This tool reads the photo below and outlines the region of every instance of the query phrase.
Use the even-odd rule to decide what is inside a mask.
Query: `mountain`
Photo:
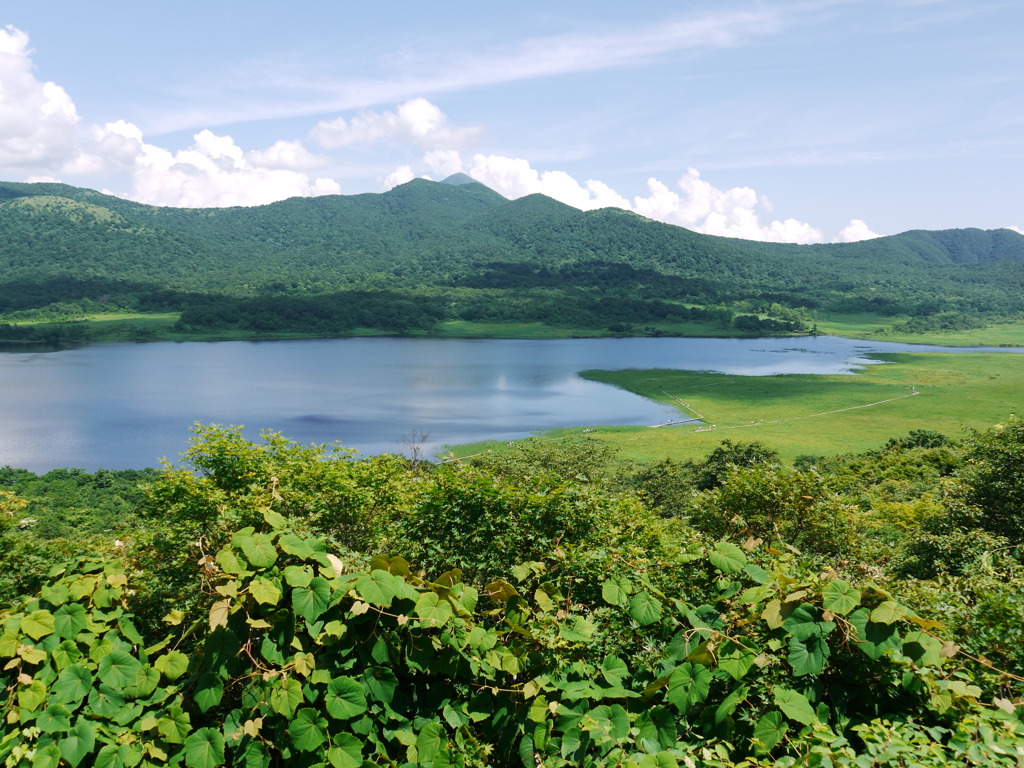
[[[781,307],[918,316],[949,312],[980,317],[1024,311],[1024,237],[1010,230],[914,231],[857,243],[811,245],[773,244],[704,235],[612,208],[583,212],[537,193],[511,201],[462,173],[438,182],[416,179],[384,193],[290,199],[263,206],[208,209],[185,209],[150,206],[63,184],[0,183],[0,313],[95,305],[186,311],[183,320],[206,314],[210,322],[237,323],[276,312],[274,323],[323,322],[335,329],[376,322],[389,305],[423,325],[446,319],[540,321],[558,324],[650,323],[693,318],[693,306],[786,316]]]

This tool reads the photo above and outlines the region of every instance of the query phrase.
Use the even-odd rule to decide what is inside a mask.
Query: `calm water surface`
[[[426,449],[485,439],[511,439],[549,428],[579,425],[657,424],[677,416],[677,411],[604,384],[585,381],[576,372],[587,369],[662,368],[717,371],[743,375],[850,372],[873,361],[864,357],[872,352],[969,350],[867,342],[823,336],[795,339],[446,340],[371,338],[260,342],[114,344],[59,351],[0,353],[0,463],[42,472],[55,467],[134,468],[156,465],[162,456],[175,461],[187,445],[189,427],[197,422],[244,426],[250,438],[269,428],[301,443],[339,441],[364,453],[397,452],[414,432],[429,433]]]

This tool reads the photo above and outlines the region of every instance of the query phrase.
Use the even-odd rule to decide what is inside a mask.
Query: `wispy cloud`
[[[355,75],[367,67],[355,59],[319,60],[300,66],[291,60],[254,61],[238,65],[220,82],[210,80],[182,90],[192,103],[149,116],[147,131],[157,133],[256,120],[319,115],[401,101],[409,98],[539,78],[633,66],[673,53],[702,51],[742,45],[797,23],[807,12],[833,3],[814,2],[789,5],[764,6],[759,4],[743,10],[728,9],[697,13],[656,24],[604,32],[575,33],[526,39],[509,46],[452,54],[461,48],[448,41],[438,41],[429,47],[422,43],[390,56],[379,55],[373,65],[385,74],[370,78]]]

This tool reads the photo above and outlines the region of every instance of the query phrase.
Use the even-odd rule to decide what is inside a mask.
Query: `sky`
[[[197,207],[263,204],[294,196],[382,192],[417,176],[437,180],[461,171],[512,199],[537,191],[584,210],[612,206],[709,234],[785,242],[849,241],[919,229],[1024,227],[1024,4],[1018,0],[703,0],[463,2],[267,2],[263,0],[159,3],[34,0],[0,9],[0,180],[60,181],[155,205]]]

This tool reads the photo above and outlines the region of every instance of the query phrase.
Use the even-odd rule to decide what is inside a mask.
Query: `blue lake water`
[[[0,352],[0,463],[41,472],[57,467],[130,469],[157,465],[161,457],[178,460],[194,423],[244,425],[250,438],[269,428],[301,443],[339,442],[365,453],[398,452],[414,433],[429,433],[426,450],[484,439],[513,439],[553,427],[662,423],[679,412],[607,385],[582,380],[576,372],[588,369],[664,368],[717,371],[741,375],[850,372],[873,362],[865,356],[873,352],[962,351],[966,349],[869,342],[821,336],[793,339],[674,339],[458,340],[371,338],[254,342],[111,344],[48,352]]]

